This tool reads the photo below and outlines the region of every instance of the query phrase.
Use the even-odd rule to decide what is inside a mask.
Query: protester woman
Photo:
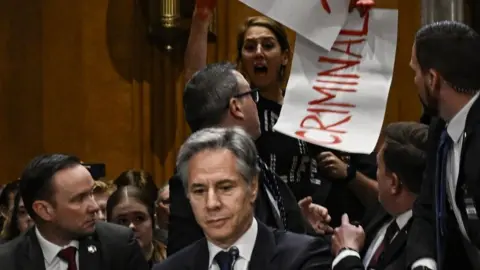
[[[308,197],[313,197],[313,202],[326,206],[332,218],[333,225],[338,225],[342,214],[346,212],[353,218],[361,218],[364,212],[361,204],[367,205],[377,201],[377,189],[376,182],[362,175],[357,180],[357,170],[352,170],[353,166],[348,171],[348,161],[355,158],[339,153],[333,153],[327,149],[314,146],[305,142],[273,131],[274,126],[280,114],[284,99],[284,86],[287,80],[287,68],[292,58],[292,49],[289,43],[285,27],[266,16],[249,17],[240,28],[237,38],[237,62],[239,70],[250,81],[251,87],[259,90],[260,96],[257,106],[262,133],[256,142],[259,154],[263,161],[285,181],[287,182],[298,200]],[[185,56],[185,73],[187,82],[194,73],[203,68],[207,62],[207,44],[208,30],[214,6],[203,4],[210,1],[197,1]],[[372,168],[369,176],[374,177],[376,168]],[[348,185],[350,189],[344,187]]]

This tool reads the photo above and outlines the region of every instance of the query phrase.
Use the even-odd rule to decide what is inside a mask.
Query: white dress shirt
[[[258,230],[258,226],[257,222],[254,218],[250,227],[232,246],[236,246],[239,251],[239,256],[235,263],[234,270],[247,270],[251,257],[257,236]],[[229,248],[225,250],[215,245],[209,241],[207,241],[209,252],[209,270],[218,270],[220,269],[218,265],[214,260],[214,258],[219,252],[224,251],[228,251]]]
[[[467,233],[461,215],[461,213],[456,203],[455,197],[460,167],[460,162],[462,147],[464,139],[464,132],[467,116],[474,102],[478,99],[479,93],[477,93],[450,121],[447,126],[447,132],[453,142],[453,148],[447,150],[446,178],[447,182],[447,198],[456,218],[460,231],[467,241],[469,241]],[[412,269],[418,266],[425,266],[433,270],[438,269],[435,260],[427,258],[421,258],[412,265]]]
[[[35,232],[41,249],[42,249],[44,260],[45,266],[45,270],[68,270],[68,263],[58,257],[58,253],[63,249],[71,246],[77,248],[76,256],[76,260],[77,268],[79,267],[79,256],[78,254],[79,242],[74,240],[67,245],[62,247],[52,243],[44,238],[39,231],[38,228],[35,228]]]
[[[392,240],[395,238],[399,231],[403,229],[411,218],[412,216],[412,210],[409,210],[399,215],[395,218],[384,224],[381,228],[377,233],[374,239],[368,248],[363,259],[363,265],[367,268],[376,251],[381,244],[385,236],[386,231],[390,224],[395,221],[397,223],[399,230],[393,237]],[[355,256],[361,258],[358,252],[351,250],[344,250],[338,254],[335,258],[332,264],[332,268],[336,266],[340,261],[348,256]]]

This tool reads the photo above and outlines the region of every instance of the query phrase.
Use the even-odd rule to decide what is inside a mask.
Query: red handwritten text
[[[324,10],[329,14],[331,14],[331,9],[328,2],[327,1],[329,0],[320,0],[321,2],[321,4]]]
[[[302,120],[299,124],[299,129],[294,133],[299,137],[308,141],[324,145],[334,145],[342,143],[344,137],[349,131],[345,129],[345,125],[351,121],[352,117],[351,109],[357,106],[351,102],[347,102],[345,98],[347,94],[356,93],[360,76],[356,68],[362,61],[361,49],[365,43],[368,32],[369,15],[363,16],[363,24],[361,28],[356,30],[344,28],[340,32],[339,37],[332,48],[330,54],[319,56],[318,61],[324,68],[317,73],[317,77],[312,87],[318,97],[308,102],[308,106],[306,110],[307,115]],[[319,131],[325,135],[326,140],[322,141],[315,139],[307,134],[311,131],[317,133]],[[322,0],[322,5],[328,13],[329,7],[326,0]],[[342,97],[337,96],[342,92]]]

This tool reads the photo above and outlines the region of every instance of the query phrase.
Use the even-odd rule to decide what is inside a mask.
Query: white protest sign
[[[392,77],[395,58],[397,34],[398,10],[373,9],[364,18],[360,17],[358,12],[351,12],[347,21],[330,52],[317,46],[301,36],[297,36],[291,72],[281,113],[274,129],[279,132],[308,142],[333,149],[351,153],[362,153],[367,154],[373,151],[381,131]]]
[[[311,41],[316,44],[328,50],[331,48],[347,18],[350,0],[259,0],[239,0],[254,9],[280,22]]]

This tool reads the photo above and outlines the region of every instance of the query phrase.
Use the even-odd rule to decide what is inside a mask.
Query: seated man
[[[27,166],[21,176],[19,192],[23,200],[25,209],[34,222],[34,226],[13,240],[0,246],[0,261],[2,270],[38,269],[101,270],[147,270],[149,267],[131,229],[117,225],[96,220],[96,216],[100,209],[93,196],[94,182],[90,172],[83,166],[77,157],[60,154],[50,154],[35,157]]]
[[[177,167],[181,181],[184,186],[195,217],[206,237],[181,250],[153,268],[154,270],[203,269],[237,270],[244,269],[271,269],[280,270],[317,269],[330,269],[331,261],[330,246],[324,239],[269,228],[254,217],[254,206],[259,189],[258,179],[260,171],[257,161],[257,152],[253,140],[241,128],[207,128],[193,134],[180,149],[177,160]]]
[[[246,80],[240,72],[236,71],[234,65],[227,63],[215,63],[208,66],[195,74],[185,88],[183,102],[186,120],[193,132],[210,127],[241,127],[252,139],[256,139],[260,134],[260,125],[256,105],[259,95],[258,90],[252,90]],[[300,208],[295,197],[286,183],[273,172],[261,160],[257,160],[260,169],[258,194],[254,209],[256,218],[270,227],[282,229],[298,233],[306,233],[314,234],[325,229],[323,222],[328,222],[329,218],[326,209],[304,200]],[[174,175],[170,180],[170,211],[168,233],[168,256],[204,237],[202,230],[196,222],[189,203],[186,197],[184,187],[178,175]]]
[[[377,176],[379,191],[379,200],[381,205],[366,217],[362,224],[365,228],[365,233],[361,226],[355,226],[349,223],[348,216],[344,215],[342,219],[342,225],[336,229],[332,239],[332,251],[336,256],[332,265],[333,270],[356,269],[405,269],[405,249],[407,238],[407,233],[411,225],[412,209],[414,201],[419,193],[426,164],[426,150],[428,129],[426,125],[410,122],[401,122],[388,125],[384,132],[385,140],[377,156],[378,169]]]

